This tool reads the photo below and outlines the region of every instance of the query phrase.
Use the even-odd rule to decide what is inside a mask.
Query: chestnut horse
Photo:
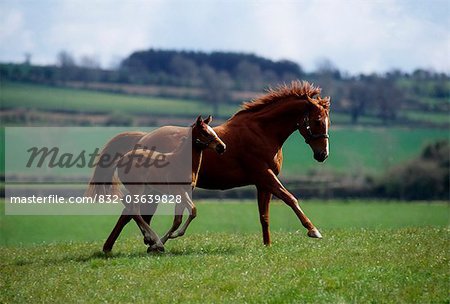
[[[269,229],[269,205],[272,195],[281,199],[292,209],[304,227],[308,230],[307,235],[314,238],[321,238],[321,234],[301,209],[296,198],[286,189],[277,177],[280,172],[282,164],[282,145],[293,132],[298,130],[312,150],[315,159],[321,163],[329,156],[329,140],[328,131],[330,123],[329,115],[330,97],[320,98],[321,89],[307,82],[294,81],[289,85],[284,85],[277,88],[268,90],[267,94],[243,105],[241,110],[224,123],[213,129],[227,146],[227,153],[220,155],[211,151],[205,151],[203,157],[203,165],[200,169],[197,186],[206,189],[229,189],[240,186],[255,185],[257,189],[257,197],[264,244],[269,245],[271,241]],[[150,146],[153,141],[158,141],[160,151],[172,151],[178,146],[180,139],[187,134],[188,128],[172,126],[165,126],[149,133],[137,132],[130,132],[119,134],[108,142],[101,154],[113,155],[130,151],[136,144]],[[110,193],[118,191],[116,183],[90,184],[91,193]],[[93,178],[111,178],[113,173],[112,169],[96,167]],[[110,238],[115,240],[123,227],[129,222],[131,218],[123,218],[119,225],[120,229],[114,230]],[[144,219],[150,224],[152,216],[148,214]]]

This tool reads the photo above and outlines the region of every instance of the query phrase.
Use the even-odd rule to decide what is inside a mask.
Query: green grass
[[[449,208],[447,204],[407,203],[367,201],[360,202],[356,201],[345,202],[341,201],[333,201],[326,203],[316,200],[309,200],[302,203],[302,207],[313,222],[326,234],[327,229],[340,228],[364,228],[375,229],[411,227],[424,227],[433,226],[442,227],[447,224]],[[93,241],[106,239],[118,216],[1,216],[0,221],[1,232],[0,237],[0,245],[23,245],[35,243],[61,241]],[[227,233],[259,233],[260,227],[256,201],[250,201],[226,201],[222,203],[213,203],[206,201],[197,204],[199,215],[189,229],[190,233],[220,232]],[[303,230],[292,210],[279,201],[274,201],[271,205],[271,227],[272,231],[291,232]],[[172,216],[161,216],[152,221],[152,225],[160,235],[169,228],[172,220]],[[124,232],[124,236],[133,236],[140,235],[135,224],[127,226]]]
[[[156,115],[160,114],[181,115],[197,115],[202,112],[205,115],[213,112],[212,106],[203,102],[191,100],[186,100],[167,98],[132,96],[120,94],[116,94],[77,89],[61,88],[19,83],[5,82],[1,82],[0,91],[0,103],[3,108],[22,108],[38,110],[45,110],[72,111],[88,113],[107,113],[116,112],[132,114],[147,114]],[[223,110],[225,114],[233,113],[235,107],[227,106],[223,106]]]
[[[98,250],[99,243],[77,243],[55,244],[24,249],[12,248],[0,249],[2,256],[0,286],[0,302],[75,302],[204,303],[262,303],[340,303],[344,302],[412,303],[448,302],[448,270],[447,231],[439,228],[410,228],[395,230],[347,230],[333,229],[325,240],[314,240],[292,233],[274,234],[278,241],[270,248],[261,247],[257,235],[212,234],[194,235],[172,243],[169,254],[147,256],[138,244],[139,239],[129,239],[121,243],[112,258],[105,258]]]
[[[0,302],[118,302],[161,303],[176,302],[199,303],[237,302],[302,303],[368,303],[413,303],[448,302],[449,262],[448,205],[443,203],[417,204],[370,202],[337,202],[323,203],[308,200],[304,205],[305,211],[322,230],[324,238],[320,240],[307,238],[304,230],[287,207],[277,203],[273,204],[271,212],[273,245],[269,248],[262,246],[256,204],[225,203],[221,204],[199,203],[199,214],[185,237],[168,242],[165,254],[147,255],[140,234],[133,223],[129,226],[108,258],[100,252],[102,242],[114,223],[114,217],[54,217],[6,216],[1,219],[2,235],[7,234],[23,241],[21,245],[0,246]],[[159,234],[168,223],[169,217],[164,217],[153,225]],[[32,245],[44,239],[47,243]]]

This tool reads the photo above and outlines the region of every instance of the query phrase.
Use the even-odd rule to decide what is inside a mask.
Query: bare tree
[[[243,60],[238,65],[236,68],[236,75],[238,83],[241,88],[245,90],[259,90],[262,86],[262,74],[261,70],[259,66],[250,62]]]
[[[57,65],[60,67],[72,67],[76,66],[76,63],[74,58],[71,54],[66,51],[62,50],[64,51],[60,51],[57,56]]]
[[[219,116],[219,107],[220,103],[226,102],[230,97],[229,91],[232,85],[232,80],[229,75],[225,72],[216,72],[214,69],[207,65],[203,65],[200,69],[200,76],[202,80],[205,92],[204,99],[209,102],[213,105],[213,116]]]
[[[188,85],[190,86],[198,84],[199,80],[199,69],[194,61],[184,57],[181,55],[177,55],[172,58],[170,65],[170,70],[177,78],[181,79],[182,85]]]
[[[85,56],[82,56],[79,62],[79,66],[84,68],[93,69],[100,69],[101,67],[100,61],[97,56],[91,55],[93,56],[87,55],[83,55]]]
[[[74,58],[71,54],[66,51],[62,50],[64,51],[59,52],[57,56],[57,65],[60,69],[59,70],[60,74],[59,79],[64,82],[71,80],[75,77],[76,73],[76,63]]]

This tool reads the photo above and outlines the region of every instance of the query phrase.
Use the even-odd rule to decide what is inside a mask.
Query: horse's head
[[[192,139],[195,146],[202,150],[207,148],[214,149],[217,153],[222,154],[226,151],[226,146],[224,142],[220,139],[216,133],[208,124],[212,121],[212,117],[210,116],[204,120],[199,115],[193,127],[192,134]]]
[[[315,98],[307,97],[309,103],[306,112],[299,119],[297,123],[298,129],[301,135],[305,138],[305,142],[310,146],[313,151],[315,159],[320,162],[325,161],[329,154],[329,137],[328,132],[330,124],[329,115],[329,110],[330,98],[328,97],[322,99],[319,97]]]

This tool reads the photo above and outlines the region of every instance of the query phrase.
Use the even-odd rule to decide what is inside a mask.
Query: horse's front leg
[[[307,236],[314,238],[323,238],[319,231],[312,223],[308,218],[300,207],[297,200],[282,184],[272,170],[268,169],[262,176],[264,177],[261,179],[262,185],[266,188],[274,195],[283,200],[286,204],[292,208],[295,213],[302,224],[308,231]]]

